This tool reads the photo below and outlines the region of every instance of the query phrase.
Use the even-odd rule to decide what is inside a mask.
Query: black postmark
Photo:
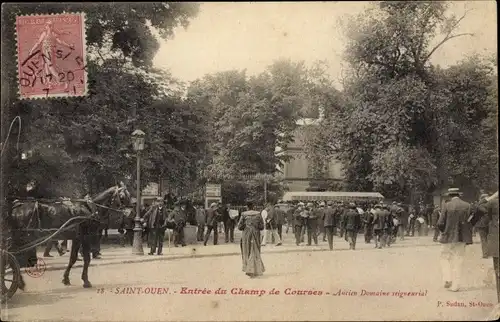
[[[20,63],[21,73],[19,83],[21,87],[31,87],[40,86],[47,96],[53,91],[55,85],[64,85],[64,92],[68,93],[73,92],[76,96],[77,92],[77,84],[84,84],[84,79],[75,75],[79,71],[86,71],[87,67],[84,63],[84,57],[74,54],[74,47],[67,49],[57,49],[52,57],[51,53],[45,54],[38,50],[32,53]],[[75,64],[75,68],[62,71],[58,71],[52,74],[50,71],[55,71],[51,67],[59,61],[64,61],[66,60],[73,60]]]

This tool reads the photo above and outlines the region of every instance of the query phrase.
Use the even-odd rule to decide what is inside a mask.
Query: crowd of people
[[[427,234],[427,223],[435,227],[440,208],[433,209],[421,203],[416,207],[406,207],[400,203],[387,204],[375,202],[366,202],[320,201],[303,203],[299,201],[287,202],[280,201],[274,205],[268,203],[259,213],[265,223],[260,243],[263,247],[270,243],[281,246],[283,242],[283,231],[293,233],[295,237],[295,244],[318,245],[318,240],[321,236],[323,242],[328,242],[330,249],[333,249],[333,236],[344,237],[349,243],[351,249],[355,250],[358,233],[364,233],[364,243],[374,243],[376,248],[387,247],[396,242],[397,236],[401,239],[410,236]],[[192,203],[186,199],[179,200],[166,198],[157,197],[149,206],[142,205],[140,214],[143,240],[150,248],[150,255],[157,254],[161,256],[167,228],[172,230],[172,242],[175,247],[186,246],[184,228],[189,223],[197,227],[196,240],[206,246],[210,241],[216,246],[219,242],[219,236],[223,231],[225,243],[233,243],[237,225],[243,213],[249,207],[233,207],[229,204],[213,203],[206,209],[202,203]],[[119,225],[120,241],[122,246],[133,244],[136,210],[136,200],[133,200],[129,212],[123,216]],[[105,232],[93,248],[94,259],[100,257],[100,239],[106,235]],[[44,255],[49,257],[53,242],[47,244]],[[54,243],[60,255],[64,254],[60,243]],[[433,240],[437,241],[438,232],[436,228]]]
[[[358,235],[363,234],[365,243],[374,243],[375,248],[380,249],[387,247],[408,236],[427,235],[429,228],[433,229],[433,241],[442,243],[442,269],[445,288],[454,291],[458,291],[465,246],[472,243],[472,236],[478,231],[481,241],[483,258],[493,257],[495,274],[498,282],[498,196],[492,201],[485,201],[488,195],[483,193],[477,202],[470,204],[460,199],[461,194],[455,189],[450,189],[448,194],[449,198],[442,209],[438,206],[427,206],[420,202],[416,207],[405,205],[399,202],[386,203],[382,202],[326,201],[304,202],[299,201],[289,202],[280,201],[274,205],[268,204],[261,210],[256,210],[252,204],[242,207],[233,207],[229,204],[213,203],[206,209],[202,203],[192,203],[187,200],[171,200],[159,197],[149,206],[143,208],[140,219],[143,230],[143,238],[150,248],[149,255],[161,255],[167,229],[171,229],[174,247],[186,246],[184,228],[188,223],[197,227],[196,240],[206,246],[213,235],[213,245],[219,244],[219,235],[223,230],[225,243],[234,243],[236,227],[242,231],[240,243],[244,272],[251,277],[262,275],[265,270],[260,254],[262,247],[270,243],[280,247],[283,243],[283,231],[286,235],[291,231],[294,237],[296,245],[318,245],[321,240],[328,243],[329,249],[333,251],[333,236],[342,236],[349,245],[350,250],[356,249]],[[135,220],[135,202],[129,215],[124,216],[119,230],[122,235],[122,246],[127,242],[132,246]],[[51,249],[49,244],[46,253]]]

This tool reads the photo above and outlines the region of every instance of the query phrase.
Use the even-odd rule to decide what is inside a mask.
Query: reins
[[[27,251],[47,242],[62,231],[70,230],[80,223],[75,223],[68,227],[65,227],[71,222],[76,220],[80,220],[84,221],[88,220],[99,221],[96,219],[91,217],[81,216],[71,218],[63,224],[60,228],[56,229],[36,229],[36,231],[50,231],[57,230],[47,237],[42,237],[31,242],[24,246],[25,247],[15,251],[8,251],[13,254],[18,254]],[[34,231],[33,230],[22,230],[25,231]]]
[[[95,205],[96,206],[102,208],[119,212],[126,212],[123,210],[119,209],[110,207],[100,204],[88,199],[70,199],[72,198],[64,199],[34,199],[20,198],[12,197],[15,201],[22,202],[20,203],[27,201],[46,203],[53,203],[57,204],[57,203],[72,202],[83,202]]]
[[[69,224],[77,220],[86,221],[95,221],[101,223],[100,219],[94,216],[98,213],[91,209],[91,216],[79,216],[73,217],[68,220],[59,228],[53,228],[45,229],[41,228],[41,225],[39,212],[40,202],[45,204],[52,203],[57,203],[64,204],[64,202],[83,202],[89,206],[94,205],[101,208],[123,213],[124,214],[124,210],[113,208],[93,201],[89,199],[74,199],[68,198],[47,200],[49,199],[31,199],[15,198],[15,201],[21,203],[24,201],[34,202],[33,213],[29,220],[27,227],[21,230],[23,232],[29,232],[33,231],[40,232],[53,232],[48,236],[39,238],[23,246],[23,248],[13,251],[8,251],[13,254],[18,254],[32,249],[51,240],[60,233],[74,228],[82,222],[74,223],[70,225]],[[33,229],[30,228],[33,218],[35,215],[38,222],[38,229]],[[116,196],[117,192],[114,192],[113,198]]]

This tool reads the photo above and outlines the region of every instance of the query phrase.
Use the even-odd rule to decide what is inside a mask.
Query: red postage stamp
[[[83,13],[64,13],[62,14],[21,16],[16,17],[18,71],[19,91],[21,99],[29,99],[59,97],[84,96],[87,92],[86,51],[85,17]]]

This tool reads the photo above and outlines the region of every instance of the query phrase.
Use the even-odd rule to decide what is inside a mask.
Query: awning
[[[283,199],[285,201],[291,201],[295,200],[302,201],[326,201],[330,200],[341,201],[350,201],[377,200],[385,199],[383,195],[377,192],[332,192],[334,191],[326,192],[308,192],[299,191],[295,192],[285,192]]]

